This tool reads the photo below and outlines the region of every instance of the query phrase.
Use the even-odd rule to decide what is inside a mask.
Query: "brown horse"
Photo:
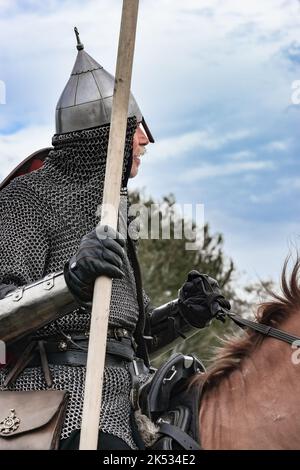
[[[297,343],[292,345],[274,338],[266,337],[250,328],[240,337],[226,341],[224,346],[220,349],[213,366],[206,375],[199,416],[201,446],[205,449],[300,449],[300,349],[297,350]],[[287,262],[285,264],[282,276],[282,295],[273,295],[272,300],[261,305],[257,313],[257,323],[271,326],[296,336],[300,337],[300,287],[299,283],[300,263],[299,258],[290,276],[287,275]]]

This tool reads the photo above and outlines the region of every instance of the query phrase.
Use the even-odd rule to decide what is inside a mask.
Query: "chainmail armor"
[[[109,130],[108,126],[53,136],[53,149],[46,160],[43,168],[15,179],[0,192],[0,283],[21,286],[37,280],[50,273],[61,270],[64,265],[77,250],[82,237],[96,226],[99,221],[99,206],[102,201]],[[130,389],[131,379],[127,367],[105,367],[105,373],[101,417],[101,431],[121,437],[131,448],[136,448],[130,428]],[[121,327],[133,332],[137,324],[139,313],[134,275],[129,258],[125,256],[123,268],[125,276],[122,280],[114,279],[112,285],[111,307],[109,321],[110,326]],[[73,430],[80,428],[84,389],[85,367],[51,366],[54,381],[53,389],[69,390],[70,399],[61,438],[67,438]],[[85,332],[89,330],[90,313],[80,308],[38,331],[38,335],[46,337],[57,336],[61,329],[66,335],[75,332]],[[15,390],[44,390],[46,386],[41,368],[37,367],[26,369],[9,389]],[[136,126],[136,119],[131,117],[128,121],[123,170],[123,189],[120,194],[126,197],[128,172],[131,165],[132,141]],[[6,373],[3,369],[0,373],[0,388],[3,383]]]

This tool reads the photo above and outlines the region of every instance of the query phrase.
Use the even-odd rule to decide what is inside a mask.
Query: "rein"
[[[279,329],[274,328],[270,326],[249,320],[243,318],[238,315],[222,309],[222,313],[216,316],[221,320],[223,320],[225,316],[230,318],[233,322],[242,328],[250,328],[256,331],[265,336],[271,337],[287,343],[292,345],[296,341],[298,341],[300,347],[300,337],[295,335],[290,334]]]

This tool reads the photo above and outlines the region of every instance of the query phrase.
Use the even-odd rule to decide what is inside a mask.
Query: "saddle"
[[[185,355],[181,353],[176,353],[170,357],[170,359],[157,370],[150,382],[141,387],[139,395],[139,405],[141,410],[159,429],[159,439],[149,448],[152,450],[201,450],[199,443],[199,407],[202,390],[202,387],[190,385],[190,379],[197,374],[205,373],[205,369],[201,361],[195,355]]]

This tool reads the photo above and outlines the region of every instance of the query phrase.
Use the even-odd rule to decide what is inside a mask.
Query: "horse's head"
[[[212,366],[208,369],[200,413],[200,423],[202,443],[206,448],[254,448],[258,449],[285,448],[300,448],[300,423],[294,419],[298,409],[300,390],[300,341],[284,342],[289,336],[284,333],[300,338],[300,287],[299,283],[300,259],[298,259],[289,276],[287,272],[288,261],[284,265],[280,294],[273,293],[270,300],[260,305],[256,317],[257,324],[279,329],[284,334],[279,333],[278,338],[267,337],[249,327],[242,335],[232,337],[224,341],[224,345],[219,349]],[[209,430],[208,426],[213,426],[214,432]]]

